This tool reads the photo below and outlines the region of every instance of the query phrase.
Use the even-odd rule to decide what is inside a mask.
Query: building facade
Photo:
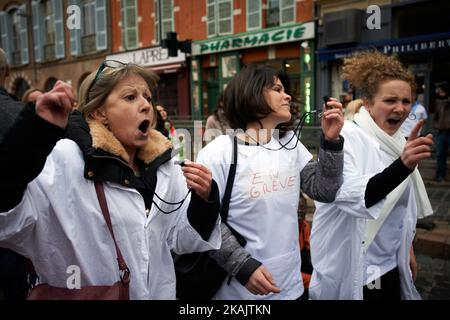
[[[58,79],[71,83],[76,90],[83,80],[90,72],[94,71],[105,57],[109,49],[108,0],[23,0],[21,1],[0,1],[0,18],[1,46],[7,53],[12,72],[10,77],[7,81],[7,90],[20,98],[27,89],[32,87],[45,91],[50,90]]]
[[[239,1],[223,0],[198,1],[198,8],[194,12],[193,19],[203,22],[196,29],[193,39],[191,65],[191,94],[192,114],[195,119],[200,119],[212,113],[215,109],[219,95],[233,75],[237,73],[245,65],[252,63],[264,63],[285,70],[291,81],[290,92],[297,102],[295,106],[298,111],[309,110],[314,106],[314,71],[315,25],[313,21],[313,1],[283,0],[243,0]]]
[[[450,2],[441,0],[424,0],[390,1],[385,0],[365,1],[318,0],[316,11],[319,17],[317,63],[318,96],[331,95],[337,97],[346,95],[351,89],[341,78],[342,65],[343,59],[358,50],[376,49],[390,55],[397,55],[402,62],[414,73],[418,87],[418,93],[423,95],[423,104],[430,113],[434,113],[435,88],[441,83],[450,82],[450,20],[446,16],[450,8]],[[354,97],[358,94],[352,92]]]
[[[269,64],[285,70],[292,82],[290,90],[297,103],[297,109],[308,110],[314,107],[315,74],[314,70],[315,28],[312,0],[119,0],[115,1],[97,0],[26,0],[10,1],[0,0],[0,44],[6,51],[13,70],[6,89],[20,97],[28,88],[33,87],[46,91],[50,90],[58,79],[69,82],[77,89],[86,76],[97,69],[104,58],[140,64],[160,74],[159,90],[154,93],[157,102],[163,104],[173,119],[203,119],[214,111],[218,96],[233,75],[245,65],[254,62]],[[186,52],[179,50],[175,56],[169,56],[168,50],[161,46],[168,32],[176,32],[178,40],[192,40],[192,44]]]
[[[167,38],[167,32],[177,31],[181,37],[191,38],[189,30],[191,30],[190,15],[193,5],[199,1],[191,0],[127,0],[123,1],[110,1],[111,17],[112,49],[107,58],[121,61],[127,63],[131,62],[140,64],[158,73],[160,78],[158,91],[154,93],[156,102],[163,105],[172,119],[190,118],[190,92],[189,65],[185,54],[179,51],[176,57],[170,57],[167,50],[161,47],[161,40]]]

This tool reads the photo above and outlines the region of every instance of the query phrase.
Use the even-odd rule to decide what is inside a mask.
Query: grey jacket
[[[343,144],[344,140],[342,136],[338,142],[325,141],[322,135],[319,157],[320,161],[311,160],[300,173],[301,177],[301,189],[311,198],[318,201],[328,203],[333,202],[338,191],[343,181],[342,175],[344,162]],[[238,242],[226,225],[222,222],[221,226],[222,236],[222,244],[220,249],[216,251],[210,251],[210,255],[230,276],[234,277],[243,285],[245,285],[253,272],[262,264],[252,257]]]

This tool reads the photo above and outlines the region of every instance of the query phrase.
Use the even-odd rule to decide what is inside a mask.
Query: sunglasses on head
[[[128,64],[115,60],[106,60],[102,62],[98,69],[94,79],[90,85],[87,91],[89,93],[94,85],[95,85],[100,77],[100,76],[105,69],[106,68],[113,68],[113,69],[125,67]]]

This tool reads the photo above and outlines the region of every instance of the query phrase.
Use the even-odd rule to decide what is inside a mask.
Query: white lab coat
[[[364,196],[367,184],[371,177],[383,170],[390,163],[383,163],[379,143],[352,122],[346,121],[341,134],[345,138],[344,151],[344,181],[333,203],[327,204],[316,202],[316,207],[311,234],[311,252],[314,269],[310,284],[309,293],[311,299],[363,299],[364,273],[364,240],[367,219],[377,219],[384,204],[383,200],[369,208],[365,207]],[[401,281],[402,299],[416,299],[421,298],[414,286],[409,268],[409,251],[415,231],[416,205],[405,217],[402,239],[397,255]]]
[[[240,234],[247,239],[246,250],[256,259],[262,262],[272,275],[277,286],[281,289],[281,293],[263,296],[253,295],[233,277],[229,284],[226,280],[216,294],[215,299],[224,300],[262,300],[281,299],[292,300],[301,296],[304,290],[300,271],[301,261],[298,237],[298,220],[297,211],[299,199],[300,183],[300,172],[313,157],[302,144],[298,143],[297,147],[292,150],[282,149],[276,152],[265,149],[259,146],[238,145],[238,152],[236,174],[231,196],[227,222]],[[229,136],[222,135],[216,138],[200,151],[197,161],[206,165],[211,170],[214,180],[218,183],[221,199],[225,191],[232,153],[232,143]],[[270,142],[265,145],[266,148],[279,149],[280,143],[273,137]],[[280,140],[281,144],[286,144],[293,134],[288,134]],[[294,138],[288,145],[291,149],[296,144]]]
[[[41,282],[60,287],[67,287],[67,283],[75,283],[73,270],[80,269],[81,286],[92,285],[111,285],[119,280],[119,272],[114,244],[112,238],[102,215],[93,182],[82,177],[85,166],[82,153],[76,143],[70,140],[60,140],[48,157],[44,168],[37,178],[30,182],[19,205],[7,212],[0,213],[0,246],[10,248],[31,259]],[[161,213],[154,204],[147,219],[143,198],[137,190],[119,185],[115,183],[105,182],[104,187],[116,240],[131,273],[130,292],[130,299],[175,299],[175,277],[174,266],[170,252],[183,253],[216,249],[220,247],[220,237],[219,218],[208,242],[204,241],[188,222],[186,211],[190,198],[189,196],[181,209],[169,215]],[[160,166],[157,172],[158,181],[155,192],[166,201],[174,202],[183,199],[187,192],[185,181],[180,169],[170,161]],[[157,204],[166,211],[173,209],[156,199]]]

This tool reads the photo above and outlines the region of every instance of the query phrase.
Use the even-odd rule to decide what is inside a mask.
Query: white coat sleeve
[[[368,181],[375,175],[382,171],[383,168],[379,166],[375,168],[367,158],[377,154],[377,150],[373,150],[374,146],[368,144],[362,145],[360,137],[356,136],[358,132],[352,131],[345,131],[341,132],[345,139],[344,148],[344,160],[343,183],[337,193],[336,198],[333,204],[339,208],[342,212],[356,217],[370,219],[376,219],[379,215],[382,207],[384,203],[384,199],[369,208],[365,206],[365,193]]]
[[[176,211],[170,227],[168,238],[170,248],[177,254],[183,254],[195,252],[200,252],[212,250],[216,250],[221,246],[220,216],[218,217],[208,241],[205,241],[190,223],[187,213],[191,197],[189,194],[180,209]],[[172,166],[171,173],[171,185],[176,199],[182,199],[188,191],[185,180],[178,166],[170,165]]]
[[[21,201],[17,206],[5,212],[0,213],[0,246],[8,248],[28,257],[34,254],[40,240],[45,232],[45,223],[52,209],[52,206],[49,201],[49,194],[56,195],[64,193],[65,176],[57,165],[58,161],[55,158],[55,152],[52,152],[47,159],[43,170],[35,179],[28,184]],[[59,205],[64,206],[63,202],[66,197],[65,195],[60,197],[61,203],[53,205]]]

